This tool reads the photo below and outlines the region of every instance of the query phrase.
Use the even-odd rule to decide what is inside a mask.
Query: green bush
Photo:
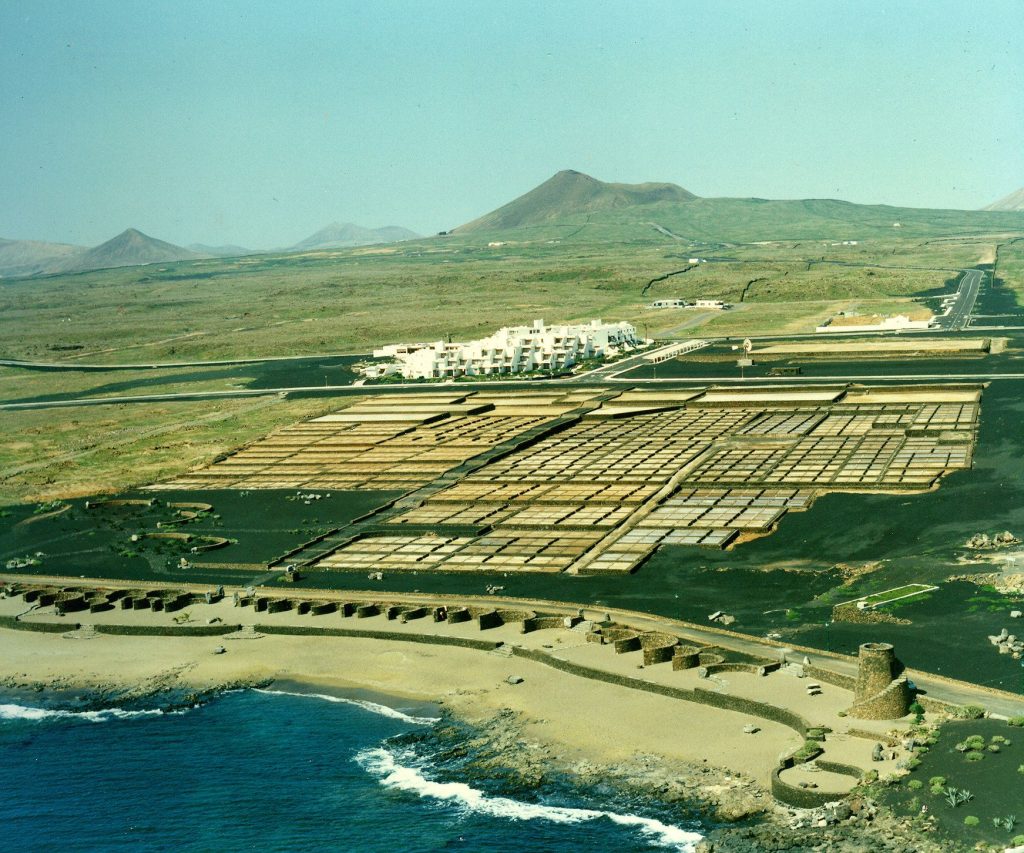
[[[924,784],[921,780],[917,779],[912,779],[907,783],[909,790],[918,790],[923,788]]]
[[[979,825],[980,821],[978,817],[971,815],[965,816],[965,817],[963,822],[965,826],[973,827]]]
[[[979,719],[985,716],[986,711],[984,707],[973,705],[967,705],[956,708],[952,713],[952,716],[959,719]]]
[[[944,787],[947,783],[946,777],[942,776],[932,776],[928,782],[929,786],[934,787]]]
[[[977,751],[971,751],[966,754],[966,760],[974,762],[982,760],[985,756],[983,752]]]
[[[1014,836],[1011,840],[1011,844],[1014,846],[1020,846],[1024,845],[1024,834]]]
[[[1012,717],[1008,722],[1010,726],[1019,727],[1024,727],[1024,716]]]
[[[929,789],[931,794],[937,796],[944,796],[946,789],[942,786],[933,786]]]
[[[999,753],[1001,750],[1000,744],[993,743],[987,746],[987,750],[991,753]]]
[[[795,762],[800,763],[809,760],[822,752],[822,748],[819,742],[811,739],[806,739],[804,745],[792,757]]]

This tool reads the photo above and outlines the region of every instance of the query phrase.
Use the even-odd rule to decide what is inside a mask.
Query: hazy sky
[[[132,2],[1,0],[0,16],[0,236],[96,244],[131,225],[171,242],[239,243],[259,248],[291,244],[332,220],[403,225],[426,234],[467,221],[530,189],[560,169],[573,168],[607,181],[672,181],[704,196],[835,197],[867,203],[976,208],[1024,185],[1024,7],[1022,0],[894,2],[618,2],[445,2],[198,0]]]

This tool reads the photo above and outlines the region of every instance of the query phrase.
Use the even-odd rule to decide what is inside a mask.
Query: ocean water
[[[499,790],[433,758],[404,734],[424,731],[436,721],[422,708],[393,708],[364,699],[274,688],[228,692],[199,707],[170,712],[151,709],[75,712],[27,702],[0,699],[0,849],[7,851],[322,851],[501,851],[505,853],[583,849],[595,851],[689,851],[700,837],[697,825],[682,825],[651,804],[597,802],[571,790],[536,792]]]

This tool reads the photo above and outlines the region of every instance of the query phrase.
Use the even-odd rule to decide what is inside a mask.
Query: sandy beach
[[[601,683],[563,673],[534,662],[476,650],[357,638],[267,636],[250,640],[96,635],[93,639],[68,639],[60,634],[0,631],[0,682],[9,685],[94,689],[120,688],[135,694],[175,688],[215,689],[226,684],[284,679],[330,688],[364,688],[397,697],[438,702],[469,723],[485,721],[506,708],[524,717],[524,732],[567,760],[614,764],[644,753],[654,753],[670,760],[708,763],[765,781],[781,753],[799,746],[800,738],[786,726],[756,720],[761,730],[755,737],[743,733],[743,726],[753,721],[749,716]],[[228,648],[225,654],[212,654],[218,644]],[[522,677],[522,684],[509,684],[509,676]]]
[[[676,671],[669,662],[644,666],[641,651],[617,654],[610,644],[588,642],[586,633],[563,626],[523,633],[522,623],[512,622],[482,631],[476,620],[454,623],[429,619],[388,619],[385,613],[365,618],[301,615],[293,610],[271,614],[233,605],[230,595],[213,604],[197,602],[176,613],[121,608],[59,617],[52,608],[28,604],[19,597],[0,597],[0,616],[53,625],[52,631],[0,629],[0,686],[31,706],[33,692],[89,707],[130,703],[132,707],[167,707],[166,702],[205,700],[226,689],[274,685],[273,689],[358,697],[370,691],[375,700],[400,708],[432,702],[445,723],[428,730],[440,745],[478,753],[481,770],[510,774],[529,788],[555,773],[589,789],[611,786],[627,794],[657,799],[720,822],[744,821],[741,827],[725,826],[709,835],[706,849],[749,851],[803,834],[823,839],[818,811],[802,813],[772,798],[771,775],[781,759],[801,747],[804,738],[793,728],[760,716],[638,688],[638,682],[659,687],[708,691],[794,710],[814,725],[830,724],[825,750],[832,761],[894,774],[902,752],[874,764],[869,758],[874,743],[907,724],[889,721],[853,721],[838,714],[852,699],[850,692],[827,684],[811,696],[803,679],[778,672],[727,671],[702,678],[697,669]],[[869,819],[851,813],[826,827],[844,842],[854,824],[872,839],[868,846],[829,849],[891,849],[878,838],[895,838],[890,825],[868,803]],[[809,785],[840,800],[856,780],[800,764],[782,774],[789,785]],[[224,630],[218,636],[179,636],[102,633],[116,628],[168,630],[183,622],[194,629]],[[378,637],[280,634],[271,629],[300,631],[306,628],[378,633]],[[452,645],[452,641],[476,642],[476,649]],[[585,672],[620,680],[613,684]]]

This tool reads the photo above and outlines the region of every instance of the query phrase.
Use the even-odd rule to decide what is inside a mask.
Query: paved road
[[[965,271],[957,292],[957,298],[949,312],[937,318],[937,327],[942,330],[959,331],[965,329],[969,322],[984,274],[981,270],[972,269]]]
[[[738,377],[679,377],[658,379],[618,377],[614,375],[592,376],[545,380],[541,383],[525,385],[522,381],[444,384],[426,386],[414,383],[391,384],[387,386],[309,386],[159,394],[126,395],[68,400],[41,401],[18,403],[0,403],[0,411],[10,411],[65,407],[182,401],[209,400],[298,393],[328,394],[332,396],[360,396],[417,391],[451,391],[537,390],[555,386],[562,387],[582,384],[614,382],[639,387],[710,385],[821,384],[927,382],[978,382],[994,380],[1024,380],[1024,373],[979,373],[897,374],[884,376],[840,375],[765,377],[743,380]],[[626,370],[620,363],[609,367]]]
[[[359,357],[363,354],[341,353],[325,353],[308,355],[249,357],[218,360],[137,363],[131,364],[87,364],[75,362],[45,362],[14,359],[0,359],[0,366],[45,370],[66,371],[106,371],[189,368],[241,365],[306,360],[326,360],[345,357]]]

